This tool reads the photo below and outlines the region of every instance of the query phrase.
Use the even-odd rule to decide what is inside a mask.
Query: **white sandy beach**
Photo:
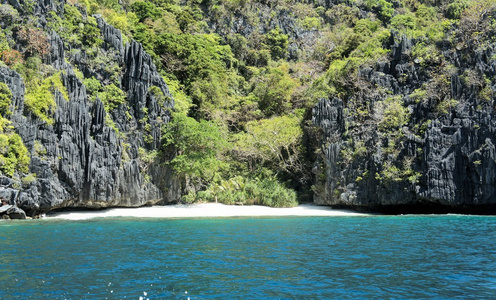
[[[213,217],[250,217],[273,216],[353,216],[368,215],[352,211],[333,209],[329,207],[307,204],[292,208],[274,208],[254,205],[252,206],[242,206],[226,205],[218,203],[202,203],[204,204],[180,205],[157,206],[136,208],[115,208],[98,211],[73,211],[52,213],[47,215],[47,218],[52,219],[82,220],[94,218],[107,217],[131,217],[176,218],[190,218]]]

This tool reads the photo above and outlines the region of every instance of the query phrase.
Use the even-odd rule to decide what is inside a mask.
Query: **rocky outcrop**
[[[170,110],[174,105],[173,99],[164,80],[158,73],[150,57],[139,43],[133,41],[127,45],[124,55],[125,73],[122,81],[123,87],[128,91],[128,101],[130,108],[129,112],[137,120],[148,119],[149,128],[148,133],[152,138],[149,146],[155,148],[159,147],[161,135],[160,131],[160,127],[163,122],[165,123],[170,120]],[[144,123],[138,121],[138,128],[143,129]],[[157,93],[151,92],[151,87],[156,87]]]
[[[451,212],[496,214],[496,113],[494,109],[494,82],[487,86],[489,97],[481,96],[482,85],[471,78],[493,78],[495,67],[490,55],[495,55],[494,44],[471,56],[463,50],[452,50],[448,47],[442,52],[444,63],[454,65],[450,72],[429,75],[421,64],[409,55],[415,42],[404,37],[395,37],[392,41],[390,59],[371,68],[362,68],[358,73],[362,88],[372,85],[388,90],[386,94],[370,92],[353,99],[321,99],[313,110],[313,123],[321,129],[322,142],[320,158],[313,169],[316,174],[315,201],[318,204],[392,213],[423,212]],[[385,105],[395,96],[406,109],[409,116],[408,122],[396,128],[385,128]],[[436,78],[449,78],[444,86],[437,83]],[[415,90],[424,90],[423,98],[415,98]],[[436,99],[430,95],[434,90],[436,96],[446,94],[444,99]],[[363,107],[369,107],[365,115]]]
[[[21,209],[15,205],[16,199],[18,195],[18,190],[8,187],[11,182],[8,177],[0,177],[0,182],[3,188],[0,191],[0,198],[3,201],[0,204],[0,219],[26,219],[26,213]]]
[[[12,93],[12,108],[13,112],[17,112],[18,113],[23,111],[24,101],[25,86],[23,81],[20,75],[16,72],[6,67],[0,67],[0,82],[6,83]]]
[[[13,205],[5,205],[0,207],[0,219],[26,219],[26,215],[24,211],[21,209]]]
[[[131,41],[127,46],[123,45],[120,31],[107,24],[97,16],[98,25],[101,31],[103,43],[100,50],[103,56],[112,58],[113,74],[109,74],[108,65],[95,65],[88,54],[83,50],[67,57],[64,43],[55,32],[50,32],[50,53],[44,62],[55,69],[62,71],[61,78],[69,96],[67,100],[58,90],[54,93],[57,106],[53,114],[54,124],[48,124],[36,118],[24,106],[25,86],[20,75],[6,67],[0,67],[0,82],[5,82],[13,93],[13,113],[11,117],[15,130],[22,138],[31,155],[29,171],[37,178],[29,182],[5,178],[0,186],[15,194],[14,202],[29,215],[36,215],[53,209],[66,207],[99,208],[116,206],[125,207],[135,207],[149,204],[175,202],[179,199],[179,185],[157,153],[161,137],[161,126],[169,121],[174,103],[166,85],[149,56],[140,44]],[[76,65],[86,78],[95,77],[106,83],[112,82],[126,93],[126,101],[108,112],[98,95],[94,101],[90,99],[86,87],[74,71]],[[52,10],[53,5],[45,1],[38,9]]]
[[[122,35],[121,31],[106,23],[104,19],[99,15],[96,16],[98,27],[101,29],[104,40],[104,46],[103,44],[104,49],[108,51],[113,48],[120,56],[119,58],[122,58],[124,53],[124,47],[122,43]]]

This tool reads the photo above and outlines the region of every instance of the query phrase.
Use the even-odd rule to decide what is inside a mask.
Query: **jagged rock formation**
[[[365,91],[371,85],[388,90],[390,94],[382,94],[369,90],[353,99],[323,99],[313,108],[313,123],[322,129],[322,152],[314,170],[317,175],[315,203],[393,213],[416,212],[455,212],[496,213],[496,119],[493,96],[494,84],[489,82],[485,88],[490,95],[484,98],[481,93],[483,86],[473,78],[492,78],[496,73],[494,57],[496,44],[492,44],[484,50],[471,54],[470,49],[457,50],[451,45],[446,45],[442,53],[450,72],[432,74],[410,55],[414,41],[404,37],[393,37],[388,61],[379,63],[373,67],[360,69],[357,80]],[[408,110],[409,118],[407,123],[396,128],[385,128],[386,113],[384,106],[388,98],[396,96]],[[422,99],[415,99],[415,90],[424,92]],[[367,115],[356,113],[365,106],[369,107]],[[444,93],[448,102],[434,98]],[[437,78],[446,78],[444,85],[437,82]],[[360,107],[357,103],[367,104]],[[444,102],[449,105],[440,107]]]
[[[21,209],[15,205],[15,199],[19,191],[11,188],[7,188],[0,190],[0,198],[3,201],[0,204],[0,219],[26,219],[26,213]],[[6,178],[0,178],[0,183],[3,185],[8,185],[10,181]]]
[[[221,36],[225,37],[231,34],[239,34],[245,37],[255,34],[266,34],[272,29],[280,28],[282,33],[288,36],[289,40],[289,44],[287,49],[288,58],[292,60],[302,59],[311,56],[315,43],[323,34],[315,28],[305,28],[298,23],[298,17],[297,13],[288,8],[281,9],[272,7],[272,3],[268,2],[252,2],[244,5],[242,9],[235,9],[228,14],[221,17],[217,16],[215,12],[208,8],[204,8],[204,13],[210,18],[209,23],[209,28]],[[242,11],[255,12],[257,14],[252,14]]]
[[[26,215],[24,211],[16,206],[10,205],[5,205],[0,207],[0,219],[26,219]]]
[[[177,201],[179,197],[179,187],[171,172],[160,160],[159,156],[143,157],[159,148],[161,136],[161,126],[170,120],[170,111],[175,106],[166,84],[159,74],[150,57],[139,44],[133,41],[124,46],[120,31],[105,23],[103,19],[97,18],[103,41],[101,51],[116,64],[117,76],[105,72],[104,65],[95,68],[84,51],[75,51],[67,58],[63,40],[54,32],[50,32],[50,53],[44,62],[61,71],[62,81],[68,93],[69,99],[65,99],[61,92],[55,92],[56,108],[52,126],[38,119],[24,109],[24,84],[20,75],[7,67],[0,67],[0,82],[6,83],[12,92],[14,110],[11,119],[16,131],[22,138],[31,155],[30,172],[36,174],[36,181],[22,184],[19,180],[3,177],[1,184],[5,196],[13,201],[29,215],[39,214],[53,209],[66,207],[99,208],[115,206],[130,207]],[[73,71],[76,66],[87,78],[94,77],[103,81],[113,80],[126,93],[127,101],[110,111],[106,111],[104,104],[98,97],[92,102],[82,81]],[[34,14],[45,15],[46,11],[61,7],[59,2],[41,1],[35,5]],[[16,1],[9,1],[15,7],[19,5]],[[151,92],[153,86],[161,93]]]

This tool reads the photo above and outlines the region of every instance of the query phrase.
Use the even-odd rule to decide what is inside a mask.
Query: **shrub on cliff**
[[[118,87],[114,84],[111,84],[104,87],[103,91],[99,92],[98,96],[103,103],[104,103],[105,109],[108,113],[115,109],[120,105],[125,103],[126,99],[126,94]],[[90,87],[93,89],[98,89],[98,87],[94,86]]]
[[[64,86],[61,79],[61,72],[58,72],[53,75],[42,80],[36,80],[36,83],[32,83],[28,85],[27,92],[25,96],[25,105],[27,109],[40,119],[48,124],[53,124],[54,121],[52,116],[56,107],[55,96],[55,92],[60,92],[65,99],[69,99],[66,88]]]
[[[380,131],[385,132],[390,132],[398,129],[402,126],[407,125],[409,118],[409,112],[407,108],[403,106],[403,102],[401,98],[397,96],[395,97],[390,97],[378,104],[378,109],[382,114],[382,118],[378,125]]]
[[[83,15],[76,6],[65,4],[64,7],[64,14],[62,19],[54,12],[50,12],[48,16],[48,26],[56,32],[57,32],[66,45],[71,45],[67,48],[89,47],[98,48],[103,42],[100,31],[97,25],[95,17]]]
[[[27,173],[30,160],[27,149],[23,143],[22,139],[18,134],[14,133],[9,133],[5,134],[0,134],[0,170],[2,174],[11,177],[13,177],[15,173]]]
[[[10,109],[12,102],[12,93],[6,84],[2,82],[0,82],[0,113],[1,117],[3,117],[11,114]]]
[[[26,148],[20,136],[12,131],[11,122],[4,117],[11,115],[12,93],[6,84],[0,81],[0,170],[1,174],[11,177],[17,172],[20,175],[28,172],[28,168],[30,159]]]

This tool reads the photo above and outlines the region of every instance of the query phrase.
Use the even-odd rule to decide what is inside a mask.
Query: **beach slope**
[[[367,215],[353,211],[333,209],[329,207],[306,204],[291,208],[275,208],[255,205],[251,206],[242,206],[226,205],[218,203],[204,203],[187,205],[181,204],[175,205],[132,208],[116,208],[97,211],[75,211],[57,212],[48,214],[47,218],[54,219],[80,220],[104,217],[136,217],[141,218],[145,217],[158,218],[190,218],[213,217],[253,217],[276,216],[350,216]]]

